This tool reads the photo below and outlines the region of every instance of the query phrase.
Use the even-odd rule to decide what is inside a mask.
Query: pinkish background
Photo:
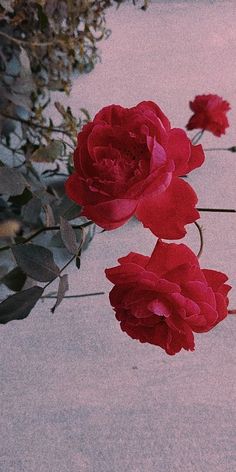
[[[196,336],[196,349],[194,353],[182,352],[173,357],[167,356],[160,348],[135,342],[121,332],[108,301],[108,293],[111,286],[104,276],[104,268],[116,265],[117,258],[132,250],[150,255],[155,243],[155,237],[134,220],[114,232],[97,235],[83,257],[81,270],[70,267],[70,294],[105,290],[106,295],[64,301],[53,316],[49,309],[54,302],[40,301],[28,319],[3,326],[1,333],[1,413],[0,472],[232,472],[236,470],[236,317],[229,317],[211,332]],[[236,4],[235,0],[175,1],[154,1],[146,13],[129,5],[110,11],[106,18],[113,35],[101,45],[102,61],[92,73],[75,80],[71,101],[74,110],[86,106],[93,116],[102,106],[113,103],[131,106],[145,99],[154,100],[162,107],[174,126],[184,127],[190,115],[188,103],[196,94],[216,93],[231,102],[232,110],[229,114],[230,126],[225,137],[218,139],[206,133],[202,141],[205,147],[220,147],[236,145]],[[205,165],[191,174],[189,180],[199,195],[199,206],[235,208],[236,156],[230,153],[208,153]],[[233,287],[229,306],[236,309],[235,256],[235,215],[203,213],[200,223],[204,226],[204,252],[201,258],[201,266],[227,272]],[[185,242],[196,252],[200,244],[195,226],[190,226]]]

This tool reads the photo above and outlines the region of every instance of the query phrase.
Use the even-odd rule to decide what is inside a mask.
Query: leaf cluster
[[[55,279],[59,280],[56,303],[52,309],[53,313],[63,299],[65,294],[69,287],[67,274],[62,273],[71,262],[75,261],[76,268],[80,268],[81,251],[85,250],[95,233],[95,226],[92,222],[81,216],[81,207],[67,198],[63,191],[60,195],[60,187],[53,182],[48,187],[36,179],[34,183],[29,177],[18,170],[2,165],[0,169],[0,256],[3,254],[8,256],[7,265],[0,266],[0,283],[15,293],[0,303],[0,323],[6,323],[12,320],[25,318],[37,302],[41,298],[44,291]],[[62,250],[67,261],[63,267],[59,267],[54,260],[55,248]],[[47,234],[48,238],[38,245],[37,239],[43,234]]]
[[[44,0],[0,0],[0,144],[13,154],[19,159],[25,159],[27,165],[31,167],[31,160],[46,160],[45,156],[55,132],[69,137],[70,141],[75,141],[78,129],[88,117],[87,111],[82,108],[82,117],[74,117],[70,108],[65,109],[58,101],[55,105],[60,115],[61,121],[56,124],[48,118],[47,109],[51,99],[51,91],[59,91],[69,95],[71,89],[72,79],[79,74],[90,72],[100,59],[97,43],[109,36],[110,32],[106,25],[105,15],[108,8],[114,5],[119,6],[124,0]],[[70,153],[66,154],[70,162]]]
[[[71,109],[58,101],[54,103],[58,118],[56,122],[49,117],[48,108],[53,90],[69,95],[71,88],[72,79],[80,74],[90,72],[100,59],[97,43],[109,36],[110,32],[106,25],[106,10],[113,6],[119,7],[126,0],[0,0],[0,202],[0,256],[4,254],[4,264],[0,263],[0,283],[10,291],[10,296],[0,304],[0,323],[6,323],[14,319],[26,318],[49,284],[57,278],[59,282],[56,302],[52,310],[53,312],[61,302],[69,286],[67,274],[61,274],[70,262],[75,261],[76,267],[80,268],[81,251],[87,247],[95,234],[95,225],[81,216],[81,208],[69,200],[64,193],[63,182],[57,179],[64,178],[72,171],[73,166],[72,159],[78,131],[91,119],[86,108],[80,108],[78,115],[74,116]],[[69,258],[67,263],[61,268],[54,261],[55,248],[66,253]],[[147,5],[147,0],[136,0],[144,10]],[[43,234],[47,234],[47,243],[38,239]],[[42,163],[46,166],[46,171],[42,169]]]

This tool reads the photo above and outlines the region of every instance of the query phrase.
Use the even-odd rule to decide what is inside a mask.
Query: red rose
[[[183,348],[187,350],[194,350],[194,339],[193,332],[207,332],[227,316],[227,307],[228,303],[227,294],[231,287],[225,284],[227,276],[220,272],[205,269],[201,270],[196,255],[184,244],[165,243],[159,240],[150,258],[136,253],[131,253],[127,256],[119,259],[120,266],[110,268],[105,271],[107,278],[115,285],[110,293],[110,301],[116,313],[116,317],[120,323],[121,329],[134,339],[138,339],[142,343],[147,342],[162,347],[168,354],[172,355],[178,352]]]
[[[66,183],[66,193],[73,200],[84,207],[82,214],[91,219],[100,226],[108,230],[114,229],[124,224],[132,215],[136,215],[139,220],[155,234],[161,237],[169,239],[182,238],[186,232],[184,226],[200,217],[195,207],[198,198],[189,184],[178,177],[189,172],[203,163],[204,155],[201,145],[193,146],[184,131],[180,129],[171,129],[169,121],[158,106],[152,102],[143,102],[132,108],[128,109],[117,105],[113,105],[103,108],[95,117],[93,121],[84,126],[78,137],[78,144],[74,154],[75,173],[70,176]]]
[[[199,95],[195,97],[194,101],[190,101],[189,104],[191,109],[194,113],[190,119],[186,127],[189,130],[196,129],[201,128],[199,129],[206,130],[212,132],[216,136],[221,136],[221,134],[225,134],[225,130],[229,125],[228,120],[226,116],[226,112],[230,110],[230,104],[217,95],[210,94],[208,95]]]

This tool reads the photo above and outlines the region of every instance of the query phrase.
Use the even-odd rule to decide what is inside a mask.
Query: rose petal
[[[169,158],[174,160],[175,166],[175,175],[180,176],[188,173],[194,169],[201,166],[203,164],[205,156],[201,145],[195,146],[192,145],[184,130],[177,128],[173,128],[169,134],[169,139],[167,147],[167,154]]]
[[[228,280],[228,278],[225,274],[218,271],[213,270],[209,269],[202,269],[202,273],[203,272],[209,286],[213,288],[214,292],[215,291]]]
[[[131,252],[126,256],[122,257],[118,259],[118,262],[121,264],[130,263],[134,263],[144,268],[147,264],[150,258],[147,256],[142,255],[138,253]]]
[[[110,125],[117,125],[122,124],[123,120],[127,113],[128,109],[125,108],[118,105],[113,104],[105,107],[100,110],[95,116],[94,120],[92,120],[96,123],[104,122]]]
[[[197,197],[191,186],[179,178],[174,177],[171,182],[171,183],[165,192],[157,196],[146,197],[139,202],[137,209],[135,213],[138,219],[143,223],[144,227],[148,227],[156,236],[167,239],[180,239],[186,234],[185,225],[194,222],[200,216],[197,210],[194,208],[197,202]]]
[[[171,313],[168,307],[162,302],[158,299],[154,299],[147,305],[148,309],[156,315],[158,316],[162,316],[167,317],[171,315]]]
[[[123,199],[117,199],[115,200],[107,201],[100,203],[96,205],[85,205],[82,215],[83,215],[92,220],[99,226],[107,230],[111,230],[119,227],[126,223],[130,217],[134,214],[137,206],[137,201],[133,200]]]
[[[193,252],[184,244],[166,243],[159,240],[156,245],[152,253],[150,260],[146,266],[146,270],[153,271],[156,275],[160,277],[179,266],[185,263],[189,265],[193,265],[199,267],[199,263],[197,258]]]
[[[140,266],[136,264],[132,263],[127,263],[123,265],[105,269],[105,273],[107,278],[114,284],[120,285],[121,284],[127,284],[134,283],[139,273],[140,272],[144,272],[144,269]]]

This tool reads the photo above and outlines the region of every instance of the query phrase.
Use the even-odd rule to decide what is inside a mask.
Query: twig
[[[199,232],[200,238],[200,248],[198,252],[197,256],[199,259],[201,255],[203,250],[203,244],[204,244],[203,240],[203,236],[202,227],[196,222],[194,222],[194,223],[197,228]]]
[[[204,129],[200,131],[195,134],[191,141],[193,145],[196,145],[201,138],[204,132]]]
[[[18,243],[11,246],[6,246],[0,247],[0,252],[3,251],[10,249],[13,247],[18,245],[19,244],[24,244],[30,241],[36,237],[37,236],[44,232],[51,231],[60,230],[60,226],[58,225],[53,225],[55,226],[50,226],[41,228],[25,239],[22,243]],[[80,225],[72,225],[73,229],[82,229],[94,223],[93,221],[89,221]]]
[[[80,252],[82,247],[84,243],[85,236],[84,235],[84,230],[82,226],[82,224],[80,228],[82,232],[82,236],[81,241],[78,248],[77,253],[72,255],[72,256],[66,264],[61,268],[58,276],[56,277],[60,277],[62,272],[69,266],[74,259],[80,256]],[[52,282],[56,279],[54,279],[50,281],[44,286],[44,291]],[[92,223],[94,222],[89,222]]]
[[[59,39],[55,39],[52,41],[45,42],[29,41],[21,39],[16,38],[9,35],[8,34],[1,31],[0,30],[0,34],[3,38],[4,37],[10,41],[21,46],[27,46],[36,47],[55,46],[55,43],[65,44],[65,41]]]
[[[225,151],[236,152],[236,146],[233,146],[229,148],[205,148],[204,151]]]
[[[69,299],[78,298],[87,297],[92,296],[103,295],[106,293],[104,292],[95,292],[93,293],[82,294],[76,295],[69,295],[62,297],[65,298]],[[55,296],[51,295],[44,295],[46,296],[42,296],[41,299],[55,299],[57,298],[56,294]]]
[[[10,119],[14,121],[20,122],[24,124],[26,124],[30,127],[43,129],[52,132],[64,134],[69,137],[71,138],[71,134],[63,129],[50,127],[48,126],[35,123],[32,122],[24,119],[23,118],[15,117],[11,115],[6,114],[1,112],[0,115],[6,118]]]
[[[216,208],[218,209],[206,208],[197,208],[198,211],[207,212],[220,212],[231,213],[235,213],[236,211],[235,209],[220,209]]]

